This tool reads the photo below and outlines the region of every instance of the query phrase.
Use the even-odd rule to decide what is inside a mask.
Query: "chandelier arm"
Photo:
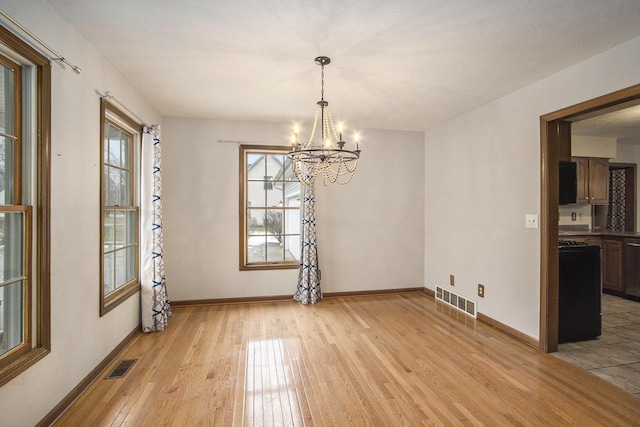
[[[299,161],[313,163],[320,163],[322,162],[331,164],[340,162],[349,163],[353,162],[359,159],[359,153],[356,151],[319,148],[310,148],[291,152],[287,154],[287,157]]]

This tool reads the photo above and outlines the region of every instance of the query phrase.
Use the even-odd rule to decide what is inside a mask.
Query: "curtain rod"
[[[5,18],[13,25],[23,32],[35,42],[55,56],[48,59],[56,61],[66,64],[77,74],[81,74],[81,68],[71,63],[41,40],[31,32],[19,23],[4,11],[0,9],[0,14]]]
[[[136,114],[131,110],[124,104],[116,98],[114,96],[110,91],[106,91],[104,92],[106,93],[102,94],[100,92],[96,91],[101,98],[105,98],[107,99],[115,102],[128,112],[142,124],[146,126],[149,126],[147,121],[144,120]]]
[[[234,140],[218,139],[217,142],[220,143],[230,144],[245,145],[271,145],[271,146],[279,144],[277,144],[262,142],[242,141]]]

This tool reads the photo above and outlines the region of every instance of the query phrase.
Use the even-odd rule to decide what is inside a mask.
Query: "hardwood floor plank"
[[[317,403],[318,399],[315,398],[314,391],[309,382],[308,378],[303,371],[302,360],[302,353],[299,344],[299,339],[288,341],[287,349],[292,365],[292,372],[291,381],[295,388],[295,394],[298,405],[298,411],[302,418],[303,425],[313,425],[313,419],[319,420],[319,411],[317,407]],[[313,414],[317,414],[314,418]]]
[[[96,381],[54,425],[61,426],[93,425],[102,426],[202,425],[223,426],[341,426],[345,425],[402,426],[429,425],[474,426],[552,426],[575,425],[630,426],[640,424],[640,399],[551,355],[543,354],[421,293],[329,297],[315,305],[306,306],[290,301],[176,307],[168,328],[160,334],[140,334],[123,349],[120,359],[139,358],[125,378]]]

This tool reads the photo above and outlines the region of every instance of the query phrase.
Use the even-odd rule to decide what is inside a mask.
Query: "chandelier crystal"
[[[345,142],[342,136],[342,125],[340,125],[337,133],[334,125],[328,102],[324,100],[324,66],[330,64],[330,58],[323,56],[315,57],[315,63],[321,66],[321,100],[317,104],[314,122],[308,142],[302,144],[298,140],[298,127],[296,123],[292,140],[292,149],[287,155],[292,164],[292,170],[300,183],[306,185],[312,185],[318,176],[322,175],[325,187],[328,183],[335,183],[339,185],[345,185],[350,182],[357,168],[360,152],[357,132],[354,136],[354,150],[345,149]],[[314,141],[318,124],[320,120],[320,136],[318,144]]]

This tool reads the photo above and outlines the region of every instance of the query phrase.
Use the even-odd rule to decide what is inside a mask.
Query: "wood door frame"
[[[640,84],[546,114],[540,117],[541,173],[541,212],[540,245],[540,305],[539,350],[546,353],[557,351],[558,343],[558,217],[558,196],[559,176],[558,163],[561,153],[565,154],[570,133],[566,132],[567,122],[576,117],[635,100],[640,100]]]

